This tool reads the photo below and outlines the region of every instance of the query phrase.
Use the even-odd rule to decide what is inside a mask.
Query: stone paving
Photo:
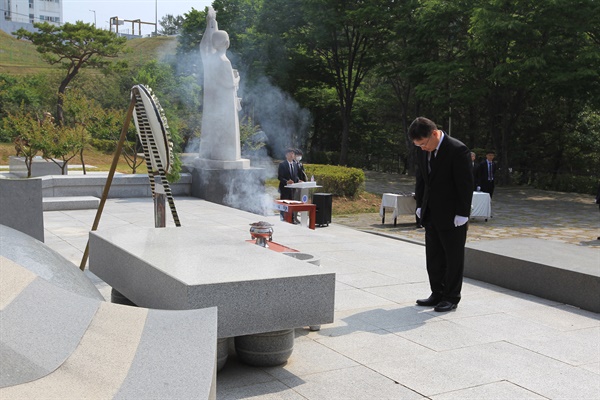
[[[312,400],[387,399],[566,399],[600,400],[600,319],[599,314],[471,279],[465,279],[462,302],[456,312],[436,313],[430,308],[415,306],[415,299],[429,294],[423,246],[413,243],[423,241],[423,231],[414,228],[412,216],[401,217],[396,229],[390,220],[382,227],[379,214],[373,214],[335,218],[331,226],[310,231],[301,226],[282,223],[277,216],[266,217],[274,224],[280,240],[296,231],[303,234],[290,236],[286,241],[297,248],[320,256],[322,268],[336,272],[335,321],[314,332],[298,327],[294,351],[288,363],[279,367],[259,368],[242,365],[233,355],[217,378],[217,399],[308,399]],[[538,191],[526,188],[499,188],[493,204],[494,219],[472,222],[469,241],[499,237],[536,236],[591,247],[590,252],[600,263],[598,209],[591,196]],[[44,211],[45,243],[78,266],[96,210]],[[99,229],[119,229],[124,226],[152,227],[154,222],[152,199],[108,199]],[[176,198],[179,215],[186,225],[204,229],[212,224],[206,211],[220,206],[193,198]],[[396,175],[367,173],[367,189],[374,193],[412,191],[413,183]],[[111,288],[86,270],[106,298]],[[364,233],[360,230],[378,231],[403,240]],[[227,209],[229,215],[247,218],[241,210]]]
[[[456,311],[449,313],[435,313],[431,308],[415,306],[415,299],[429,294],[423,245],[370,234],[335,223],[313,231],[301,226],[286,224],[275,215],[266,217],[276,227],[274,240],[320,257],[322,269],[336,273],[335,320],[314,333],[304,328],[297,328],[294,352],[286,364],[279,367],[261,368],[244,365],[233,354],[217,377],[217,399],[305,400],[426,399],[442,400],[483,399],[583,399],[596,400],[600,398],[600,319],[596,313],[470,279],[465,279],[462,302]],[[45,243],[78,265],[96,210],[44,211]],[[202,229],[217,223],[235,224],[246,239],[248,224],[238,222],[252,217],[241,211],[189,197],[175,199],[182,223]],[[125,226],[153,227],[153,205],[151,199],[108,199],[99,229],[120,229]],[[95,278],[96,285],[106,297],[111,291],[107,284]],[[215,212],[228,215],[228,219],[216,222],[210,218]],[[589,248],[590,254],[600,259],[600,250]]]
[[[600,248],[600,213],[592,195],[546,191],[520,186],[500,186],[496,188],[492,202],[492,211],[493,217],[486,222],[481,218],[471,219],[467,242],[502,238],[532,237],[592,247]],[[396,228],[391,218],[386,218],[385,224],[381,224],[381,218],[378,213],[333,216],[333,222],[357,229],[375,231],[424,243],[424,229],[416,228],[414,215],[398,215]],[[366,171],[366,191],[378,194],[387,193],[414,192],[414,178],[395,174],[389,174]]]

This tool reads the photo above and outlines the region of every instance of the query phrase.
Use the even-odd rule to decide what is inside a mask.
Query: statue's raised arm
[[[218,29],[218,24],[216,20],[216,12],[212,6],[208,7],[206,20],[207,22],[206,28],[201,40],[200,46],[200,50],[203,56],[217,52],[213,45],[213,35]]]

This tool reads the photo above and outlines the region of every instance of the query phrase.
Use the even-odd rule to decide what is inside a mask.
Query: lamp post
[[[158,0],[155,0],[155,36],[157,36],[157,27],[158,23],[157,14],[157,6]]]
[[[94,13],[94,25],[95,29],[97,27],[96,24],[96,11],[94,10],[89,10],[89,11]]]

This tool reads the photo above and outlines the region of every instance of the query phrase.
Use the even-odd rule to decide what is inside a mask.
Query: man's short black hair
[[[295,149],[293,148],[287,148],[285,152],[285,154],[287,154],[291,152],[291,153],[295,153]]]
[[[411,140],[417,140],[426,138],[430,137],[432,132],[438,129],[435,123],[427,118],[423,117],[417,117],[411,124],[408,130],[408,135]]]
[[[303,155],[303,152],[299,149],[298,148],[294,149],[295,156],[296,155]]]

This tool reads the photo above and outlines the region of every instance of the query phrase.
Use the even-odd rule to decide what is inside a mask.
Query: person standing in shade
[[[465,245],[473,191],[473,177],[470,161],[470,151],[462,142],[449,136],[437,127],[433,121],[423,117],[418,117],[413,121],[408,130],[409,139],[418,147],[416,185],[415,190],[417,205],[416,213],[425,229],[426,255],[426,262],[430,285],[431,294],[428,298],[416,300],[417,305],[432,307],[438,312],[446,312],[456,309],[460,301],[463,277]]]
[[[281,200],[293,200],[293,189],[284,187],[286,186],[298,182],[298,172],[295,160],[295,153],[293,148],[287,148],[285,155],[286,159],[279,164],[278,169],[279,191]],[[283,221],[284,213],[280,211],[281,218]]]
[[[297,164],[298,170],[298,178],[300,182],[306,182],[309,180],[303,166],[302,161],[301,163],[303,152],[299,149],[295,149],[295,160]]]
[[[477,180],[477,172],[479,165],[476,160],[476,155],[475,151],[470,153],[471,157],[471,166],[474,182],[474,190],[476,190]]]
[[[493,195],[495,184],[495,178],[497,170],[497,164],[493,161],[495,156],[495,152],[490,150],[486,154],[486,160],[482,161],[479,165],[477,173],[477,186],[479,191],[485,192],[490,194],[490,199]]]

